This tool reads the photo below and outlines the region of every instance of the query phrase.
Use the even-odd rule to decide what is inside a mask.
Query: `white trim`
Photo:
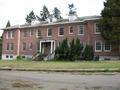
[[[19,56],[20,55],[19,51],[20,53],[20,30],[18,28],[18,40],[17,51],[17,55]]]
[[[40,42],[40,53],[42,53],[42,43],[47,42],[51,42],[51,46],[52,44],[51,48],[50,50],[52,51],[50,51],[52,55],[53,49],[55,46],[52,45],[54,45],[56,45],[52,43],[54,42],[55,43],[55,40],[43,40],[41,41]]]
[[[111,52],[111,41],[110,44],[110,50],[105,50],[105,42],[107,42],[106,40],[104,43],[104,52]]]
[[[17,55],[11,54],[2,54],[2,60],[15,60],[17,57]],[[7,57],[8,55],[8,59]],[[12,59],[11,57],[12,55]]]
[[[73,34],[74,34],[74,26],[70,25],[69,28],[69,34]],[[71,33],[70,31],[70,27],[72,27],[73,28],[73,32]]]
[[[85,33],[85,28],[84,24],[80,24],[82,25],[78,25],[78,35],[84,35]],[[84,27],[83,28],[83,34],[81,34],[79,33],[80,29],[80,26]]]
[[[58,29],[58,36],[62,37],[63,36],[64,36],[64,28],[63,26],[59,26]],[[59,36],[59,32],[60,28],[63,28],[63,35],[60,35]]]
[[[102,34],[100,32],[96,32],[97,24],[98,23],[94,23],[94,34]]]
[[[102,41],[98,40],[99,41],[95,41],[95,52],[102,52]],[[101,44],[101,50],[96,50],[96,42],[100,42]]]

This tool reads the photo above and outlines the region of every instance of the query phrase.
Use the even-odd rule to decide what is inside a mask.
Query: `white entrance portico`
[[[55,50],[55,40],[41,40],[40,43],[40,53],[48,55],[48,54],[52,54]]]

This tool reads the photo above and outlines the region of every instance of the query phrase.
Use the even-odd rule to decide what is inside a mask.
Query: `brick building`
[[[101,60],[106,59],[118,59],[119,54],[119,50],[118,45],[112,45],[112,43],[110,41],[106,41],[102,38],[100,34],[100,30],[98,25],[97,22],[101,17],[99,16],[88,16],[86,17],[79,17],[72,19],[73,18],[66,19],[62,19],[57,21],[51,22],[47,22],[47,21],[39,23],[34,22],[34,23],[22,25],[13,26],[2,29],[4,30],[3,35],[3,39],[2,58],[4,60],[11,60],[16,59],[17,56],[21,56],[24,58],[30,58],[38,52],[42,52],[40,53],[47,55],[45,56],[54,54],[55,49],[63,39],[67,38],[69,42],[74,38],[79,38],[81,42],[84,46],[87,44],[92,45],[94,49],[94,54],[95,56],[99,55]]]

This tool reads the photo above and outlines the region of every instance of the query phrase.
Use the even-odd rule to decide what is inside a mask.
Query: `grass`
[[[115,68],[120,69],[120,61],[84,61],[80,62],[76,61],[77,62],[72,62],[56,61],[50,61],[44,62],[46,61],[39,62],[39,61],[19,60],[7,61],[3,60],[5,61],[1,60],[3,61],[0,60],[0,68],[4,67],[8,67],[17,69],[21,68],[19,69],[35,69],[44,70],[59,69],[71,69],[75,70],[80,69],[117,69]]]

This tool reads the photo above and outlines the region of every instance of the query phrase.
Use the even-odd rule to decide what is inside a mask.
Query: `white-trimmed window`
[[[69,34],[73,34],[74,30],[74,27],[73,26],[69,26]]]
[[[41,30],[37,29],[39,30],[36,30],[36,37],[40,37],[41,35]]]
[[[26,43],[24,41],[22,44],[22,50],[26,50]]]
[[[7,50],[13,50],[14,48],[14,44],[12,43],[7,43]]]
[[[30,49],[34,48],[33,47],[32,41],[31,43],[30,41],[29,48]]]
[[[9,39],[13,39],[14,37],[14,31],[8,31],[7,33],[7,37],[5,38]]]
[[[84,25],[79,25],[78,28],[78,34],[80,35],[84,35]]]
[[[31,28],[30,33],[30,37],[34,36],[33,35],[33,30]]]
[[[95,52],[102,52],[102,41],[95,41]]]
[[[94,26],[94,30],[95,34],[100,34],[100,28],[99,24],[95,23]]]
[[[104,46],[104,51],[106,52],[110,52],[111,50],[111,42],[109,41],[105,41]]]
[[[50,37],[52,36],[52,28],[48,28],[47,31],[47,36]]]
[[[58,34],[60,36],[64,36],[64,28],[63,27],[59,27]]]

